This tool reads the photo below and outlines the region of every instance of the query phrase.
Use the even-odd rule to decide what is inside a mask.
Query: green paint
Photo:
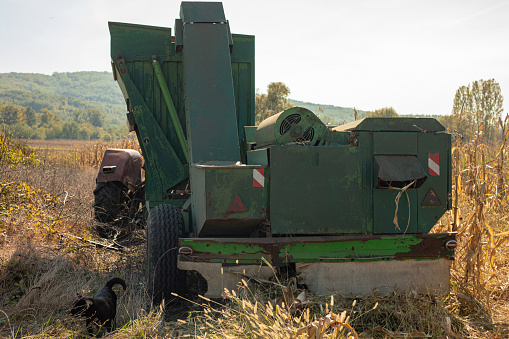
[[[265,149],[260,149],[247,152],[247,164],[252,165],[258,165],[263,166],[265,167],[269,165],[269,158],[268,149],[263,148]]]
[[[245,126],[244,128],[245,134],[245,138],[246,142],[251,143],[255,143],[255,136],[257,128],[256,126]]]
[[[260,166],[216,165],[191,165],[191,176],[194,180],[193,185],[193,203],[194,221],[197,234],[203,235],[226,236],[248,236],[261,221],[267,218],[268,195],[269,179],[265,181],[264,187],[253,187],[253,170],[262,168]],[[235,199],[239,199],[247,210],[238,212],[229,209]]]
[[[186,147],[182,147],[182,138],[179,139],[175,126],[181,125],[184,132],[187,127],[185,113],[185,96],[182,60],[182,56],[176,53],[176,47],[172,41],[172,32],[171,28],[109,22],[111,38],[111,56],[118,84],[128,104],[127,108],[131,117],[130,121],[137,135],[145,162],[146,188],[146,199],[154,206],[161,203],[170,203],[176,205],[182,205],[180,201],[170,201],[165,197],[167,190],[185,188],[189,170],[185,153]],[[254,102],[255,94],[254,71],[254,37],[246,35],[232,35],[235,48],[230,56],[232,67],[231,79],[234,89],[235,101],[234,112],[237,116],[231,120],[238,121],[238,142],[244,145],[245,132],[244,126],[254,125]],[[172,106],[167,104],[167,98],[171,98],[179,123],[172,122],[171,112]],[[155,70],[152,56],[156,56],[157,64]],[[164,83],[167,87],[169,96],[165,97]],[[157,78],[162,75],[163,81]],[[210,130],[214,135],[218,132]],[[242,150],[247,150],[243,145]]]
[[[288,245],[282,250],[298,262],[314,262],[318,259],[321,261],[348,261],[352,259],[360,259],[367,260],[372,259],[376,260],[381,259],[388,259],[392,258],[399,253],[406,253],[412,250],[408,247],[419,243],[423,240],[412,237],[402,237],[397,239],[386,237],[385,238],[366,241],[353,241],[332,243],[328,242],[322,243],[303,243]]]
[[[363,203],[365,196],[362,172],[363,164],[363,156],[361,147],[272,146],[270,152],[271,185],[270,190],[270,217],[273,234],[321,234],[325,235],[340,234],[358,234],[363,233],[363,228],[371,211],[364,208]]]
[[[143,144],[146,174],[146,199],[149,201],[161,201],[167,189],[175,186],[188,176],[188,167],[183,165],[172,146],[168,141],[160,127],[155,120],[149,109],[142,98],[137,88],[131,79],[128,72],[120,73],[120,79],[130,95],[133,105],[132,111],[137,123],[137,136],[141,139],[139,144]],[[116,60],[116,64],[119,68],[122,60]]]
[[[394,155],[417,155],[417,133],[413,132],[396,132],[394,133],[375,133],[373,136],[373,154]]]
[[[399,236],[387,236],[375,239],[366,239],[336,240],[323,239],[319,241],[315,238],[309,237],[280,240],[274,239],[262,239],[257,243],[250,239],[249,243],[242,243],[242,239],[216,241],[212,239],[180,239],[180,246],[187,246],[193,249],[193,256],[198,256],[202,260],[213,262],[248,264],[262,264],[262,257],[266,258],[273,264],[283,264],[301,262],[336,262],[389,260],[400,259],[414,259],[411,255],[412,247],[421,243],[424,239],[410,235],[401,235]],[[443,242],[437,242],[437,247],[430,250],[425,257],[419,256],[418,259],[429,260],[453,257],[453,251],[442,250],[443,244],[449,238],[436,235],[434,239],[443,239]],[[397,257],[406,254],[404,257]]]
[[[309,141],[312,146],[323,140],[326,133],[326,127],[316,115],[306,108],[300,107],[293,107],[287,109],[280,113],[272,116],[261,123],[256,131],[255,138],[257,147],[273,145],[283,145],[292,142]],[[312,130],[311,134],[308,132]]]
[[[334,130],[341,131],[398,131],[407,132],[411,131],[414,132],[432,132],[445,131],[445,129],[436,119],[430,118],[411,118],[399,117],[397,118],[366,118],[336,127]]]
[[[183,24],[183,33],[182,66],[184,83],[183,87],[186,99],[185,105],[190,163],[195,163],[211,161],[229,161],[234,163],[240,160],[240,146],[236,112],[235,93],[232,78],[232,68],[230,54],[230,34],[221,3],[191,3],[183,2],[181,6],[181,17]],[[185,24],[193,21],[199,18],[198,24]],[[191,177],[191,187],[194,179]]]
[[[189,159],[185,136],[182,127],[178,118],[172,98],[165,80],[163,74],[162,70],[157,60],[154,55],[153,63],[152,64],[161,90],[170,116],[181,147],[187,162]]]

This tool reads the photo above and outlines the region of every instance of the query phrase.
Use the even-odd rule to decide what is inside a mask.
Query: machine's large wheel
[[[177,268],[178,250],[178,241],[184,232],[184,222],[183,217],[179,209],[171,205],[164,204],[156,207],[150,211],[147,223],[148,261],[148,289],[155,303],[159,303],[164,299],[168,300],[172,298],[171,292],[180,293],[185,285],[184,281],[185,276],[182,271]]]
[[[126,202],[128,198],[127,193],[127,187],[121,182],[113,181],[111,182],[98,182],[94,192],[94,211],[95,219],[100,222],[105,223],[111,222],[122,216],[126,209]]]

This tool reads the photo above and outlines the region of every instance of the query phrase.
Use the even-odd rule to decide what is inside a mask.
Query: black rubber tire
[[[164,204],[157,206],[149,212],[147,224],[147,231],[148,273],[148,290],[154,303],[160,303],[164,298],[168,303],[173,297],[171,292],[180,293],[184,290],[185,282],[185,272],[177,269],[178,251],[178,240],[184,233],[184,220],[180,210],[172,205]]]
[[[114,221],[126,213],[126,204],[128,199],[127,188],[122,182],[113,181],[115,182],[102,182],[98,183],[94,191],[94,215],[96,220],[103,223],[108,223]]]

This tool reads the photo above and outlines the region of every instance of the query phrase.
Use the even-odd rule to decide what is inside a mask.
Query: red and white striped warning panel
[[[264,168],[256,168],[258,169],[253,169],[253,187],[264,187]]]
[[[428,161],[429,174],[432,176],[440,176],[440,170],[439,157],[439,153],[435,153],[437,154],[429,154]]]

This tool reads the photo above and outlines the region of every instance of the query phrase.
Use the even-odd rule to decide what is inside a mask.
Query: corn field
[[[142,153],[135,135],[131,134],[119,140],[107,142],[99,141],[94,142],[78,141],[30,141],[28,145],[35,149],[39,157],[44,161],[51,164],[76,166],[85,168],[90,167],[97,168],[100,164],[105,150],[109,148],[134,149]]]
[[[434,228],[435,232],[450,231],[457,232],[458,247],[455,254],[456,260],[453,265],[452,274],[452,283],[460,299],[473,301],[491,320],[493,301],[507,298],[509,283],[507,271],[508,262],[506,254],[508,249],[509,231],[509,210],[508,191],[509,164],[505,155],[509,135],[506,118],[501,124],[503,139],[498,143],[484,142],[482,134],[476,136],[472,141],[460,145],[460,137],[452,149],[453,187],[453,209],[446,214]],[[461,301],[451,307],[461,309]]]

